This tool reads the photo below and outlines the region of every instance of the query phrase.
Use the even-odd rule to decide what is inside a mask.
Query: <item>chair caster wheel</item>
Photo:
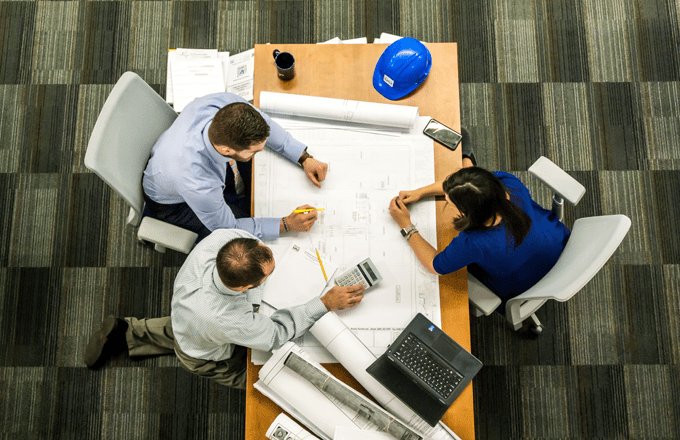
[[[540,325],[532,327],[532,331],[537,335],[540,335],[543,331],[543,327]]]

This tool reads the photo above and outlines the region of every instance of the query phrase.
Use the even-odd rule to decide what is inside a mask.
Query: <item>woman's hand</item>
[[[399,194],[399,198],[403,203],[404,205],[417,202],[421,199],[422,195],[421,195],[419,190],[410,190],[408,191],[400,191]]]
[[[396,197],[391,200],[389,208],[390,214],[395,221],[401,229],[405,228],[412,224],[410,218],[410,214],[408,209],[399,197]]]

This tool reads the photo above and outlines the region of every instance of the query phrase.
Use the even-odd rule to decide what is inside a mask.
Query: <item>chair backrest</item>
[[[602,216],[582,218],[575,221],[571,235],[562,253],[554,267],[537,283],[531,288],[515,298],[508,300],[506,307],[506,317],[513,325],[529,316],[548,299],[554,299],[558,301],[566,301],[582,289],[585,284],[601,269],[618,247],[630,228],[631,220],[625,215]]]
[[[177,117],[176,112],[141,78],[133,72],[126,72],[121,77],[106,100],[89,141],[84,161],[86,167],[94,172],[121,196],[140,217],[144,204],[142,186],[142,177],[148,161],[152,147],[163,132],[168,129]]]

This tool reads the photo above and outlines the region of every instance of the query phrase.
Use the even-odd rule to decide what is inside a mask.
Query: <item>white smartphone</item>
[[[462,138],[461,134],[434,119],[430,119],[423,132],[427,136],[438,142],[453,151],[455,151],[459,144]]]

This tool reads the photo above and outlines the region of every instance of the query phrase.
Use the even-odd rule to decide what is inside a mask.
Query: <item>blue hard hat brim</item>
[[[422,80],[411,86],[407,88],[403,89],[397,90],[391,87],[384,82],[379,72],[376,69],[373,76],[373,86],[381,95],[390,100],[396,100],[401,98],[407,95],[413,91],[421,85],[425,80],[429,74],[429,72],[427,72]]]

